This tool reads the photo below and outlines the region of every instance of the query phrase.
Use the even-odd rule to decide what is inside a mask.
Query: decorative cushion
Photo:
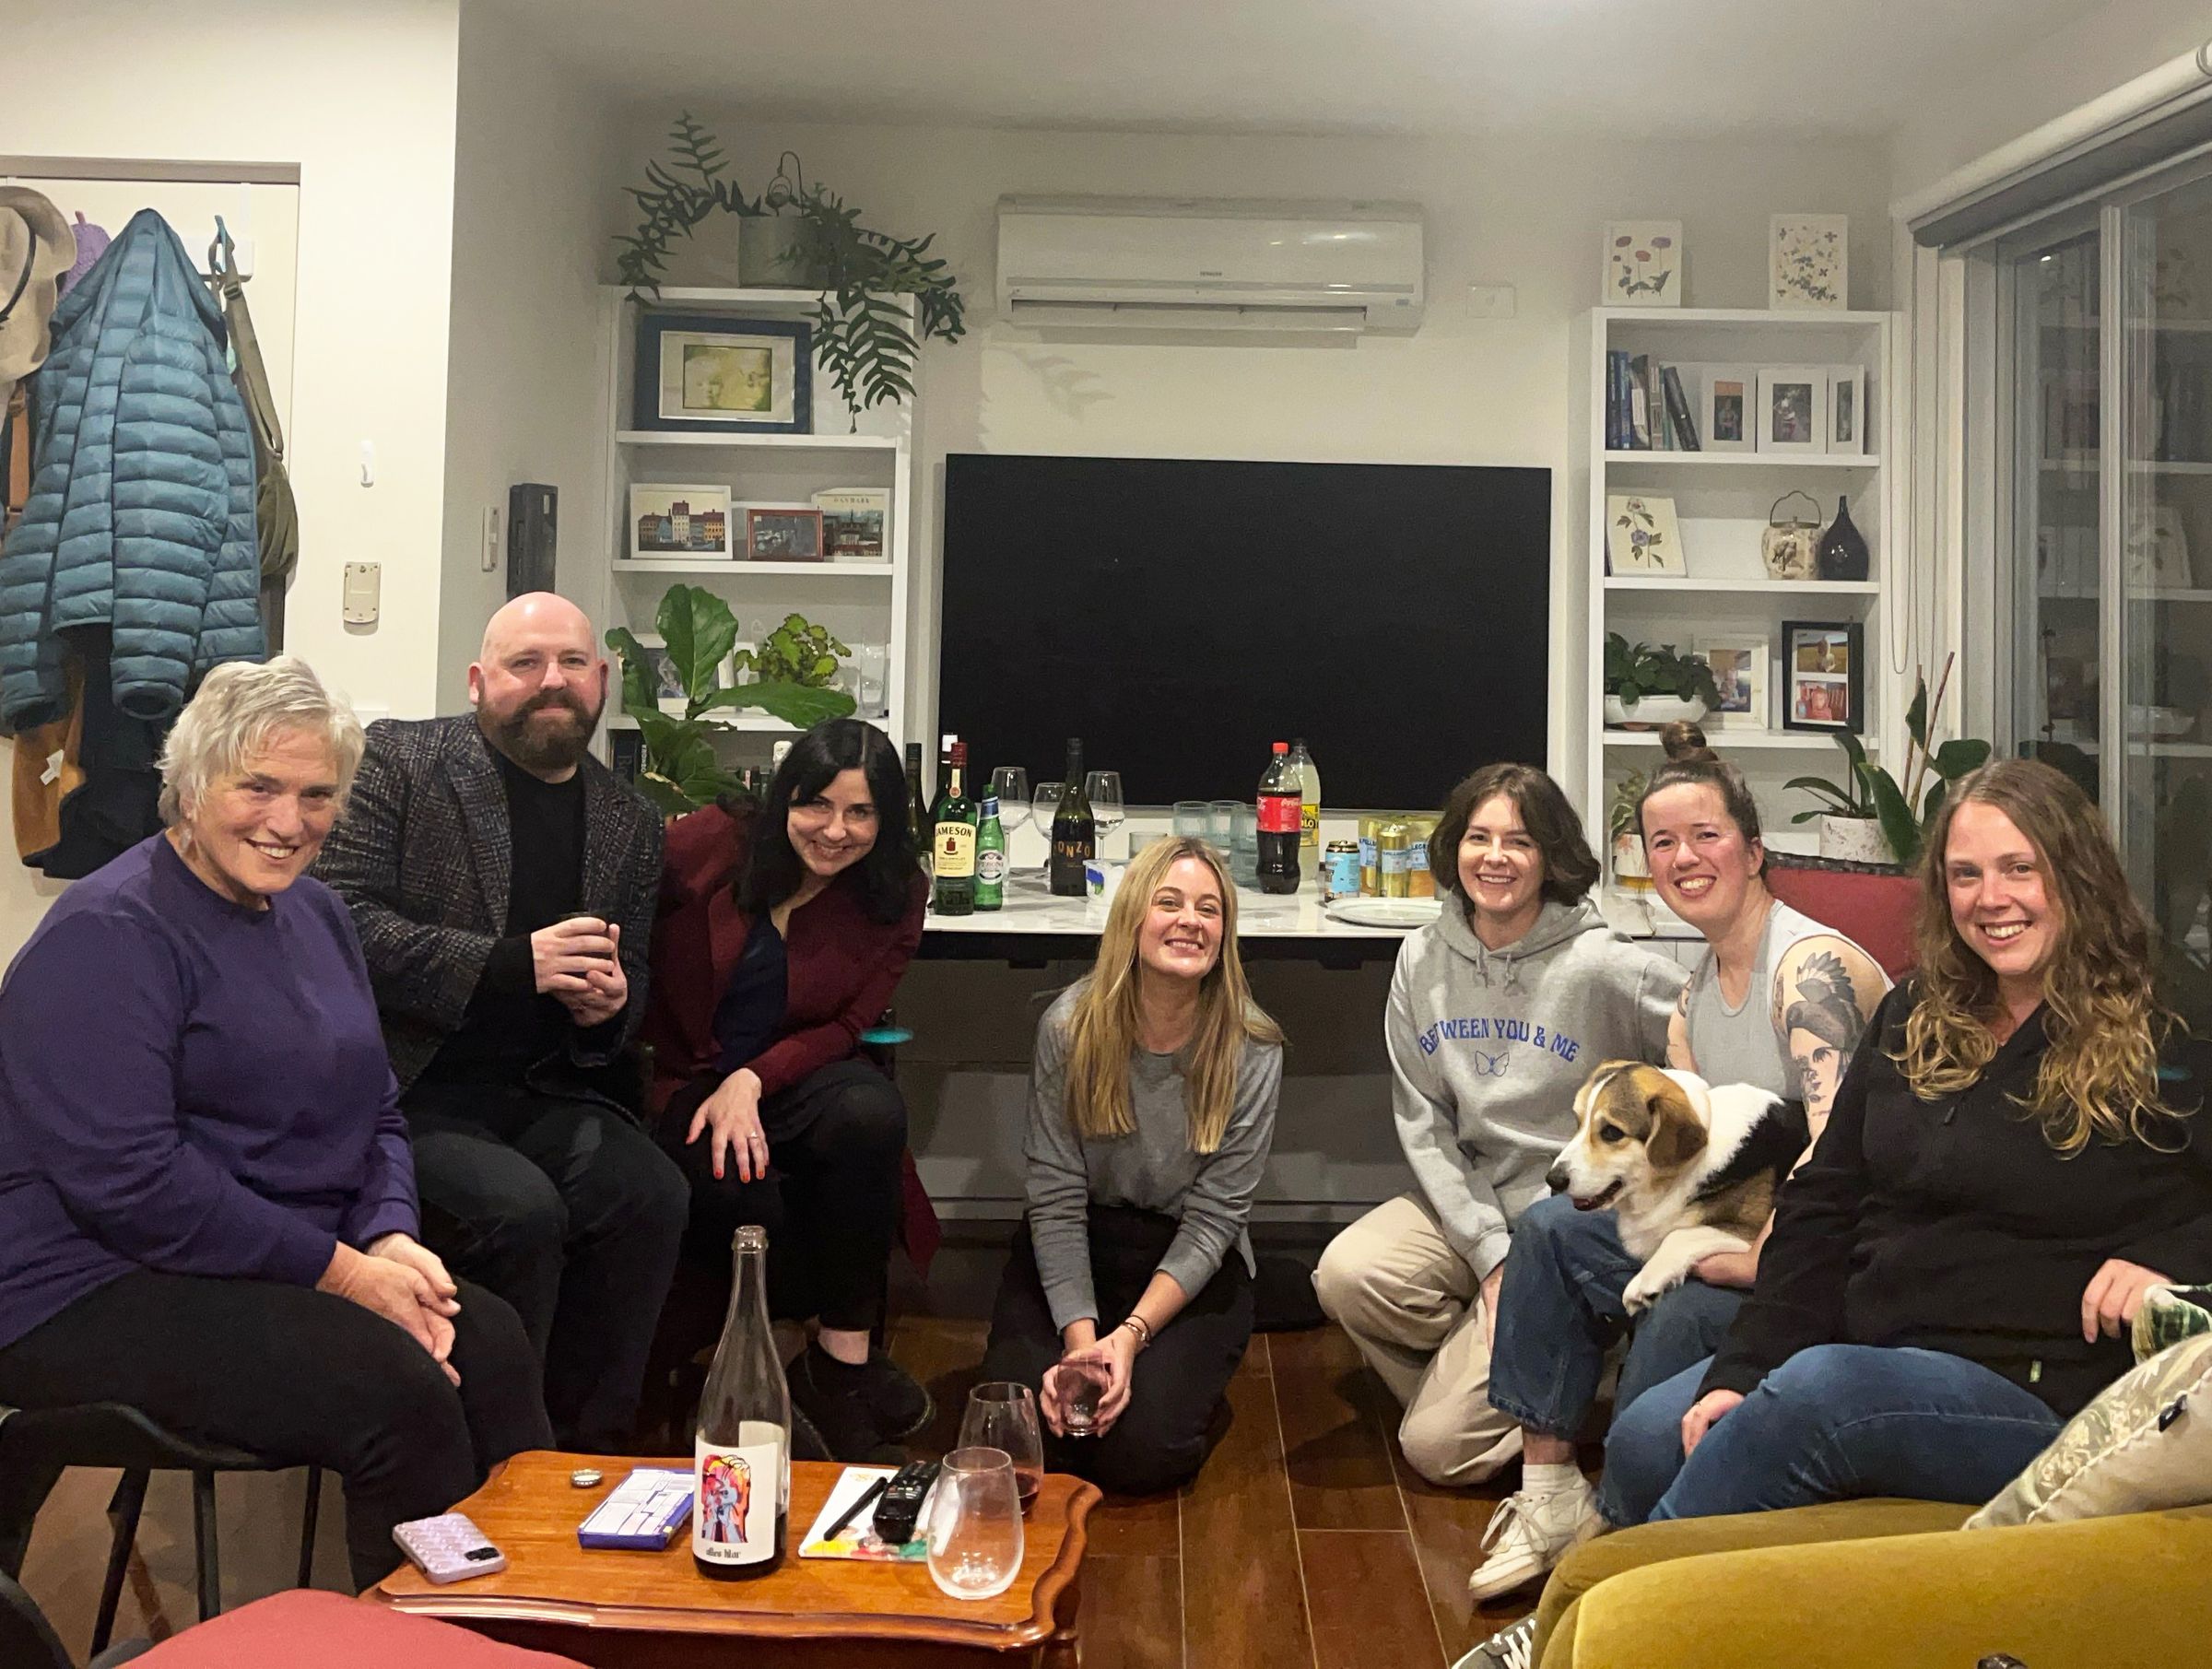
[[[2157,1285],[2147,1289],[2132,1325],[2131,1341],[2135,1359],[2140,1364],[2184,1339],[2212,1332],[2212,1293],[2202,1287],[2178,1288]]]
[[[2055,1522],[2212,1502],[2212,1334],[2202,1334],[2171,1346],[2111,1385],[2074,1418],[2024,1472],[1965,1523],[1968,1530],[2041,1522]]]

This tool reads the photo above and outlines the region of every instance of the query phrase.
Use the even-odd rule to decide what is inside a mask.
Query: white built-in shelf
[[[723,709],[704,716],[715,723],[735,731],[797,734],[797,728],[770,715]],[[607,715],[606,723],[609,729],[635,730],[638,726],[634,717],[618,713]],[[681,714],[669,714],[674,719]]]
[[[646,296],[645,304],[662,311],[695,306],[740,311],[748,307],[766,309],[814,308],[827,292],[806,288],[721,288],[665,287]],[[906,294],[887,294],[877,298],[900,311],[912,312],[914,298]],[[628,287],[618,284],[602,287],[617,296],[628,296]]]
[[[759,448],[767,450],[894,452],[901,445],[898,437],[866,434],[844,434],[830,435],[700,433],[652,430],[620,430],[615,436],[618,445],[635,447]]]
[[[802,576],[854,576],[889,579],[895,570],[892,563],[775,561],[755,561],[712,558],[657,557],[653,558],[618,558],[613,564],[615,571],[685,572],[723,574],[731,577],[777,575]]]
[[[1764,594],[1782,599],[1831,595],[1877,595],[1883,588],[1878,581],[1846,582],[1799,581],[1759,578],[1704,580],[1662,575],[1605,576],[1602,586],[1610,592],[1669,592],[1684,594]]]
[[[2129,474],[2163,476],[2212,476],[2212,461],[2172,461],[2132,459],[2125,461],[2124,467]],[[2099,458],[2093,454],[2042,460],[2040,466],[2043,473],[2074,476],[2090,476],[2098,471]]]
[[[1800,468],[1878,470],[1883,463],[1879,454],[1742,453],[1640,449],[1606,451],[1602,454],[1606,464],[1660,464],[1701,469],[1741,469],[1746,468],[1794,469]]]
[[[1703,725],[1708,744],[1724,757],[1730,750],[1828,749],[1836,746],[1836,733],[1734,729],[1712,725]],[[1654,747],[1662,744],[1661,731],[1636,731],[1603,726],[1599,734],[1606,746]],[[1878,738],[1861,737],[1863,746],[1871,754],[1878,748]]]
[[[1879,311],[1656,308],[1647,307],[1605,307],[1596,311],[1615,323],[1674,325],[1688,328],[1708,325],[1752,325],[1795,329],[1875,328],[1887,326],[1892,315]]]

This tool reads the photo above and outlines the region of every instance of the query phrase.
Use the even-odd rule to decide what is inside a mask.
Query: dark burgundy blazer
[[[712,806],[684,816],[667,826],[663,876],[651,954],[651,997],[641,1036],[654,1047],[653,1105],[656,1112],[685,1085],[714,1072],[721,1050],[713,1030],[714,1013],[752,925],[734,898],[734,880],[749,847],[751,814]],[[926,887],[918,871],[909,908],[898,922],[882,925],[866,912],[856,875],[841,876],[790,919],[787,938],[787,1004],[782,1037],[748,1064],[760,1077],[764,1097],[787,1088],[815,1071],[857,1053],[861,1033],[880,1017],[921,940]]]

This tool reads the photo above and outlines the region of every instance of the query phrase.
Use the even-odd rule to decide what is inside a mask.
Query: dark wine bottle
[[[1059,802],[1051,829],[1050,891],[1056,896],[1082,898],[1087,894],[1087,863],[1096,855],[1096,824],[1086,791],[1082,741],[1072,737],[1067,742],[1065,792]]]
[[[912,849],[922,868],[927,874],[931,865],[931,835],[922,774],[922,750],[920,743],[909,742],[905,747],[905,772],[907,782],[907,818]]]
[[[787,1385],[772,1334],[765,1293],[766,1230],[747,1225],[735,1232],[734,1285],[727,1319],[701,1397],[696,1439],[692,1553],[700,1574],[715,1580],[738,1580],[766,1575],[781,1566],[785,1553],[789,1505],[791,1416]]]
[[[935,808],[933,828],[933,908],[941,915],[968,915],[975,910],[977,806],[965,793],[966,744],[955,740],[950,746],[946,787]]]

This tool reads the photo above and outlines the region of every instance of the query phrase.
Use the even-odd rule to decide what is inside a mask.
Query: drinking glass
[[[1086,775],[1085,791],[1091,803],[1097,836],[1097,850],[1103,853],[1107,838],[1126,819],[1122,782],[1118,770],[1091,770]]]
[[[1228,800],[1217,800],[1209,804],[1206,837],[1223,861],[1228,862],[1233,851],[1237,813],[1242,802]]]
[[[1187,800],[1174,803],[1172,809],[1172,832],[1177,839],[1208,839],[1210,810],[1208,802]]]
[[[1071,1438],[1095,1437],[1098,1408],[1109,1384],[1104,1369],[1095,1363],[1065,1358],[1048,1371],[1053,1375],[1055,1393],[1061,1408],[1063,1435]]]
[[[1030,790],[1028,774],[1023,767],[1001,767],[993,770],[992,791],[1000,802],[1001,822],[1009,836],[1030,817]]]
[[[1018,1572],[1024,1551],[1023,1522],[1012,1460],[1005,1451],[990,1447],[966,1447],[947,1454],[933,1495],[927,1534],[927,1561],[930,1573],[941,1591],[955,1599],[978,1600],[992,1598],[1006,1591]]]
[[[959,1434],[959,1448],[993,1448],[1006,1452],[1012,1460],[1021,1508],[1026,1514],[1041,1487],[1044,1469],[1041,1431],[1036,1397],[1029,1386],[1010,1381],[979,1384],[971,1393]]]
[[[1038,832],[1045,842],[1048,866],[1052,827],[1059,803],[1065,795],[1066,784],[1060,782],[1050,782],[1038,784],[1033,800],[1033,819]]]

